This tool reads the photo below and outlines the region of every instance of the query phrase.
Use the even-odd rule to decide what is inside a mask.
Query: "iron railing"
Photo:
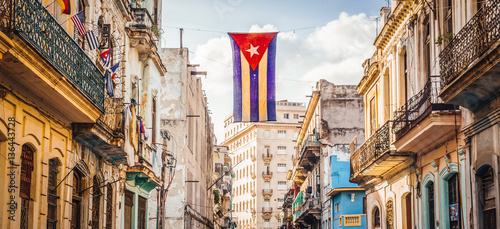
[[[299,150],[300,150],[299,157],[297,158],[301,158],[303,155],[307,147],[314,146],[319,146],[320,144],[318,140],[320,139],[319,134],[311,134],[307,136],[307,138],[302,141],[301,146]]]
[[[67,32],[51,14],[39,1],[25,0],[0,0],[0,29],[8,34],[12,32],[16,34],[32,47],[58,71],[65,76],[93,102],[99,109],[103,110],[105,94],[104,89],[105,85],[103,75],[97,67],[88,57],[78,44]]]
[[[369,138],[351,155],[350,160],[352,171],[351,175],[359,171],[366,166],[371,162],[376,159],[377,159],[390,149],[390,122],[392,121],[388,121],[381,127]]]
[[[271,207],[262,207],[262,211],[263,213],[266,212],[272,212],[273,210],[273,208]]]
[[[265,194],[272,194],[273,193],[273,189],[262,189],[262,193]]]
[[[467,23],[452,39],[439,55],[441,69],[440,74],[445,86],[449,84],[454,80],[478,58],[480,58],[493,44],[499,40],[500,36],[500,0],[489,0],[484,2],[484,4],[472,18]]]
[[[152,18],[149,12],[146,8],[132,8],[132,12],[134,17],[134,21],[130,24],[130,28],[133,29],[146,31],[151,34],[154,40],[158,39],[160,34],[160,30],[155,22]]]
[[[431,108],[433,104],[443,104],[443,102],[438,96],[441,89],[441,82],[439,76],[431,76],[429,80],[425,85],[424,88],[415,95],[408,99],[404,105],[394,112],[394,118],[392,126],[393,133],[397,133],[401,130],[409,125],[414,121],[418,119]],[[442,106],[445,108],[450,106]]]
[[[309,210],[312,209],[316,209],[320,210],[321,208],[320,201],[321,200],[310,197],[309,197],[302,206],[302,212],[305,213]]]

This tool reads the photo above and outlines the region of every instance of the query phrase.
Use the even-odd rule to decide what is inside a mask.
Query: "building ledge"
[[[348,191],[364,191],[364,189],[359,187],[346,187],[344,188],[335,188],[330,191],[325,195],[330,196],[334,196],[341,192]]]

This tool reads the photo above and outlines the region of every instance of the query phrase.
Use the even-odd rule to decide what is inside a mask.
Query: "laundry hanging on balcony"
[[[234,122],[248,122],[271,121],[276,121],[275,84],[276,35],[278,33],[228,33],[230,37],[233,50],[233,97],[234,101],[233,106],[233,112]]]

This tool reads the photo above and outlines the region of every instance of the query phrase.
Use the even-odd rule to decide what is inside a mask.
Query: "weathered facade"
[[[464,3],[457,1],[433,1],[429,2],[393,1],[392,8],[383,8],[381,15],[384,26],[374,42],[377,50],[374,55],[364,63],[364,76],[358,86],[358,91],[363,95],[365,103],[366,140],[351,156],[351,180],[366,189],[367,199],[368,228],[499,228],[499,194],[497,170],[499,154],[496,149],[495,120],[497,85],[498,45],[499,1],[475,1]]]
[[[214,185],[213,191],[214,197],[214,228],[229,228],[231,225],[231,205],[232,195],[231,191],[232,181],[232,168],[231,159],[228,152],[228,147],[224,146],[214,146],[214,172],[213,181],[212,185]]]
[[[189,63],[188,48],[173,49],[162,49],[160,55],[169,70],[159,84],[164,90],[160,101],[162,108],[160,112],[161,118],[161,130],[168,134],[167,149],[176,164],[166,196],[164,217],[165,221],[164,228],[213,228],[213,191],[210,187],[212,183],[213,165],[213,147],[215,139],[206,99],[201,83],[201,79],[197,75],[201,73],[196,71],[196,66]]]
[[[297,127],[301,116],[304,112],[304,104],[300,103],[284,101],[276,101],[277,122],[234,123],[232,115],[226,118],[224,125],[225,140],[220,144],[228,147],[232,162],[235,177],[232,184],[232,207],[233,211],[231,221],[235,222],[238,228],[275,228],[281,224],[279,215],[284,195],[287,191],[286,175],[288,170],[292,167],[292,158],[295,151],[293,139],[298,135]]]
[[[294,227],[303,228],[310,226],[314,228],[327,228],[336,219],[332,219],[332,208],[331,199],[327,194],[333,187],[331,181],[331,156],[336,156],[339,161],[349,161],[349,143],[356,137],[364,137],[364,126],[362,98],[356,91],[354,85],[335,85],[325,80],[321,80],[317,84],[316,90],[313,92],[307,108],[297,140],[297,152],[295,163],[290,177],[293,196],[292,209]]]
[[[155,228],[157,207],[155,187],[161,186],[162,150],[156,144],[159,139],[159,117],[156,113],[159,107],[153,100],[160,89],[156,82],[166,71],[156,51],[158,36],[154,29],[161,14],[161,4],[157,1],[132,5],[125,1],[70,1],[71,9],[70,15],[60,15],[60,6],[47,1],[7,1],[0,1],[0,78],[3,97],[2,102],[5,143],[1,149],[0,172],[12,174],[4,185],[12,184],[12,189],[1,191],[0,200],[3,207],[10,202],[12,211],[2,211],[0,218],[0,228]],[[75,29],[69,18],[82,10],[86,32],[98,28],[100,45],[96,50],[90,50],[88,42]],[[109,49],[111,65],[121,63],[112,83],[113,89],[105,88],[105,68],[98,54]],[[138,80],[143,80],[139,91]],[[149,16],[155,11],[155,17]]]

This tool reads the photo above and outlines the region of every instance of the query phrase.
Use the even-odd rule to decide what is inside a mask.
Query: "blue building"
[[[366,218],[365,205],[366,197],[364,189],[358,187],[356,183],[349,182],[350,172],[350,161],[339,161],[337,155],[333,155],[330,157],[331,163],[331,191],[326,195],[331,198],[332,208],[331,210],[332,214],[332,228],[337,229],[343,228],[354,229],[366,228]]]

